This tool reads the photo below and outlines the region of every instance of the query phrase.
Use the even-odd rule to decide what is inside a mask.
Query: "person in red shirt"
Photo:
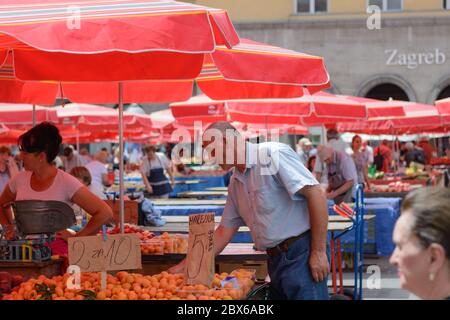
[[[376,159],[379,154],[383,157],[383,164],[381,169],[378,170],[385,172],[390,172],[390,165],[392,161],[392,151],[387,140],[383,140],[381,144],[377,147],[374,150],[374,164],[376,164]]]
[[[431,146],[427,138],[424,137],[423,139],[422,137],[418,145],[423,151],[425,155],[425,164],[429,165],[433,156],[433,153],[435,153],[435,150],[432,145]]]

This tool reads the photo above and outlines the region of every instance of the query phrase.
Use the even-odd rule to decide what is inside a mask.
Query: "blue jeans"
[[[329,300],[327,284],[327,278],[320,282],[315,282],[311,274],[309,266],[309,261],[311,241],[311,236],[309,232],[308,234],[291,244],[286,252],[282,252],[274,257],[268,257],[268,270],[271,281],[270,286],[270,300]],[[327,244],[327,255],[329,261],[330,259],[330,251]]]

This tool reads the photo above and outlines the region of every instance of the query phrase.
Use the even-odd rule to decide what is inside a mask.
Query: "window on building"
[[[374,5],[379,7],[382,11],[401,11],[403,8],[403,0],[368,0],[368,5],[370,6]]]
[[[296,0],[296,13],[307,14],[307,13],[311,14],[318,13],[327,12],[328,10],[328,0]]]
[[[450,10],[450,0],[443,0],[443,8],[447,10]]]
[[[385,83],[376,86],[369,91],[366,95],[367,98],[382,100],[388,100],[391,98],[395,100],[408,101],[409,101],[409,98],[407,94],[403,89],[398,86],[394,84],[389,83]]]
[[[448,86],[442,90],[439,94],[436,100],[447,99],[445,98],[450,98],[450,86]]]

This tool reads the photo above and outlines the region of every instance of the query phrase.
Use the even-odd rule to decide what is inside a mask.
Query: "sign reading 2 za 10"
[[[142,269],[141,257],[140,241],[136,234],[118,234],[116,235],[108,235],[105,242],[101,236],[77,237],[69,238],[68,244],[69,248],[69,264],[79,266],[82,272],[94,272],[112,270],[119,270]]]
[[[214,234],[215,224],[214,213],[209,213],[205,214],[189,215],[189,233],[187,257],[186,278],[188,284],[202,284],[209,287],[212,283],[214,275]]]

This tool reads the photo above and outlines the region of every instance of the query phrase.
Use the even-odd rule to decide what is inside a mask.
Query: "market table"
[[[63,274],[62,267],[65,259],[60,258],[41,262],[14,262],[0,261],[0,271],[9,272],[15,275],[21,275],[27,278],[36,278],[40,275],[44,275],[49,278]]]
[[[212,187],[210,188],[205,189],[208,191],[228,191],[228,187]]]
[[[181,192],[177,194],[178,199],[179,198],[199,198],[218,197],[227,197],[229,192],[225,191],[211,191],[205,190],[207,191],[193,191]]]
[[[174,178],[176,183],[174,190],[170,193],[169,197],[176,197],[178,193],[182,192],[191,191],[202,191],[212,187],[226,187],[226,174],[221,173],[223,174],[215,176],[201,175],[175,176]],[[191,180],[201,181],[201,183],[192,184],[192,183],[183,184],[182,181],[193,181]]]
[[[224,206],[226,202],[226,199],[211,199],[207,200],[189,199],[184,199],[180,198],[182,199],[152,199],[152,203],[156,206],[158,207],[173,206],[190,206],[211,205],[219,205]],[[157,208],[160,209],[162,208]]]
[[[258,251],[254,249],[254,245],[251,241],[250,243],[229,243],[219,256],[215,257],[216,272],[230,272],[236,269],[242,268],[249,269],[255,269],[257,279],[264,280],[267,275],[267,254],[263,251]],[[183,254],[166,254],[162,255],[142,255],[142,270],[137,271],[145,274],[156,274],[166,270],[180,262],[186,256]],[[344,231],[354,225],[350,222],[332,222],[328,224],[328,230],[332,232]]]
[[[392,240],[392,235],[395,223],[400,214],[400,206],[401,198],[369,198],[365,198],[365,215],[374,215],[376,219],[373,219],[364,225],[364,235],[365,253],[375,254],[383,256],[387,256],[391,255],[395,247]],[[166,200],[154,200],[155,208],[161,210],[163,219],[170,216],[179,216],[200,213],[214,212],[216,216],[221,216],[223,211],[226,200],[224,199],[203,200],[185,199],[170,199]],[[350,232],[341,239],[344,251],[352,252],[352,246],[354,242],[354,232]],[[332,208],[332,204],[329,202],[329,216],[338,216]],[[336,220],[341,218],[332,218]]]
[[[408,193],[409,192],[366,192],[364,196],[365,196],[365,199],[370,198],[399,198],[403,199]]]
[[[267,272],[267,263],[266,265],[267,256],[266,252],[254,250],[252,243],[229,243],[221,254],[215,257],[215,272],[219,273],[224,272],[230,272],[236,269],[242,268],[251,269],[255,269],[257,279],[265,279]],[[163,255],[142,255],[142,270],[138,271],[144,274],[156,274],[166,270],[171,267],[179,263],[186,256],[183,254],[167,254]]]

